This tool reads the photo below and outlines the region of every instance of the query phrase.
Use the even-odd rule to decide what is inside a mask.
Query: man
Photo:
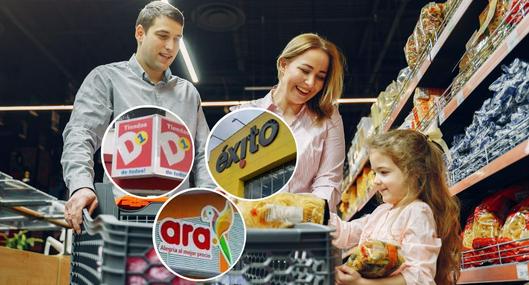
[[[179,44],[183,34],[184,19],[182,13],[172,5],[159,1],[148,3],[141,11],[136,22],[135,36],[137,43],[137,52],[127,61],[113,63],[97,67],[89,73],[77,93],[72,114],[63,134],[64,146],[61,162],[63,166],[63,175],[71,196],[65,207],[65,219],[76,232],[80,233],[80,225],[82,221],[82,210],[87,207],[90,213],[97,207],[97,199],[93,189],[94,173],[93,155],[99,149],[103,135],[112,118],[132,107],[142,105],[153,105],[162,106],[176,113],[188,126],[195,141],[195,160],[193,173],[196,186],[209,188],[214,185],[207,172],[204,156],[205,143],[209,130],[201,106],[200,96],[194,86],[189,82],[171,74],[169,67],[174,60],[179,50]],[[189,181],[181,183],[182,188],[189,186]]]

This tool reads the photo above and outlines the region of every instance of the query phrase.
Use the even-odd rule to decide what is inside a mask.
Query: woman
[[[333,213],[340,198],[340,184],[342,179],[345,150],[343,123],[335,103],[341,95],[343,87],[343,81],[344,57],[334,44],[316,34],[307,33],[296,36],[289,42],[277,60],[278,83],[264,98],[253,101],[240,107],[258,107],[267,109],[283,117],[293,131],[297,143],[298,159],[298,166],[291,180],[286,186],[286,191],[298,193],[309,192],[327,200]]]

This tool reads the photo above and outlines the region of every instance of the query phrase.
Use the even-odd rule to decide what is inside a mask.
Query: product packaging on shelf
[[[475,112],[472,123],[465,129],[465,133],[457,135],[453,139],[451,151],[453,159],[449,167],[453,183],[457,182],[473,173],[495,158],[501,155],[515,146],[529,136],[529,75],[529,64],[516,58],[509,66],[502,66],[503,74],[489,86],[489,90],[494,92],[493,96],[485,100],[480,109]]]
[[[414,94],[413,101],[414,106],[412,110],[413,118],[411,126],[412,129],[420,129],[424,123],[432,119],[432,118],[435,113],[435,107],[438,101],[440,96],[444,93],[444,89],[436,88],[423,88],[417,87]]]
[[[445,15],[445,3],[437,3],[431,2],[422,8],[419,19],[414,29],[412,34],[407,41],[404,49],[406,60],[410,68],[414,68],[418,63],[419,58],[426,49],[429,43],[433,43],[437,31],[444,19]]]
[[[518,240],[529,238],[529,199],[525,199],[513,208],[513,209],[508,216],[502,228],[498,242],[502,244],[500,247],[502,260],[504,263],[513,262],[523,262],[529,260],[529,241],[525,240],[519,242]]]
[[[513,244],[503,244],[513,240],[506,235],[512,233],[516,233],[521,234],[522,229],[516,227],[515,222],[520,222],[520,220],[513,220],[516,212],[520,212],[528,204],[523,202],[513,208],[515,204],[526,199],[529,194],[527,185],[523,184],[518,184],[506,188],[485,198],[482,203],[475,208],[473,214],[468,217],[463,233],[462,245],[463,255],[463,268],[479,266],[489,264],[494,264],[505,263],[508,259],[503,258],[512,255],[512,251],[505,251],[513,248]],[[505,218],[510,211],[509,218]]]

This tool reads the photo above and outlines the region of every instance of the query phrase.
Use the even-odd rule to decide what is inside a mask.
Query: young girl
[[[373,213],[351,222],[341,221],[336,215],[332,215],[329,224],[335,226],[336,230],[333,234],[335,245],[340,248],[349,248],[367,240],[379,240],[399,245],[406,261],[398,270],[389,277],[377,279],[366,279],[361,277],[359,273],[344,265],[336,267],[336,284],[392,284],[423,285],[434,284],[443,285],[454,284],[459,275],[460,255],[460,236],[459,205],[457,200],[450,195],[446,184],[444,163],[441,150],[423,134],[412,130],[393,130],[386,133],[374,136],[368,142],[370,164],[375,173],[374,187],[381,195],[384,203],[375,209]]]

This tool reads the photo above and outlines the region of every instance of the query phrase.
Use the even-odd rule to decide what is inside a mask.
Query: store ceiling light
[[[47,106],[0,106],[0,111],[8,112],[9,111],[61,111],[68,111],[73,109],[73,105],[49,105]]]
[[[192,82],[194,83],[198,83],[199,80],[192,63],[186,46],[183,37],[180,41],[180,45],[181,53],[183,57],[186,67],[191,77]]]
[[[73,105],[49,105],[47,106],[0,106],[0,112],[23,111],[69,111],[73,109]],[[242,101],[233,100],[231,101],[208,101],[202,102],[202,107],[219,107],[239,105],[242,104],[247,103],[250,101],[240,100]],[[338,99],[338,103],[343,104],[355,104],[372,103],[376,102],[377,98],[342,98]]]
[[[341,104],[351,104],[368,103],[375,103],[377,100],[377,98],[341,98],[337,101]]]
[[[244,91],[267,91],[273,88],[273,86],[246,86],[245,88],[244,86]]]
[[[218,107],[231,106],[243,104],[248,102],[250,101],[210,101],[208,102],[202,102],[202,106],[205,107]]]

